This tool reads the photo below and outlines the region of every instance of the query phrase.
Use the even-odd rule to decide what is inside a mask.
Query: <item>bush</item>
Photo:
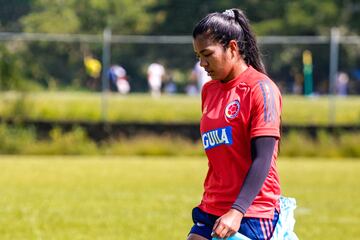
[[[353,133],[348,133],[340,136],[340,143],[339,145],[343,146],[340,150],[340,155],[343,156],[351,157],[356,158],[360,157],[360,153],[359,140],[360,139],[359,134]]]
[[[91,155],[100,154],[97,146],[93,141],[89,139],[86,133],[82,128],[78,127],[74,128],[72,131],[64,133],[61,129],[56,127],[50,133],[50,140],[44,140],[36,142],[33,146],[25,150],[26,154],[47,155]]]
[[[315,157],[338,158],[343,157],[358,158],[360,157],[359,138],[360,133],[339,133],[335,135],[330,134],[324,131],[320,131],[316,134],[315,138],[308,135],[304,133],[297,131],[292,131],[284,136],[282,140],[281,147],[280,156],[299,157]]]
[[[5,124],[0,124],[0,153],[3,154],[20,154],[24,153],[24,149],[26,149],[30,146],[34,145],[36,141],[36,134],[34,130],[35,129],[30,128],[16,127],[9,127]]]
[[[5,124],[0,124],[0,154],[20,154],[43,155],[84,155],[88,154],[90,155],[99,154],[97,146],[93,141],[88,138],[85,131],[80,128],[74,128],[72,131],[64,133],[60,128],[54,128],[50,133],[50,139],[38,140],[34,128],[25,128],[21,126],[10,127]]]
[[[287,156],[292,157],[299,156],[300,153],[301,155],[302,156],[313,157],[315,153],[315,141],[309,136],[305,134],[302,134],[297,131],[292,131],[288,134],[282,136],[281,144],[280,149],[280,155],[283,156]]]
[[[121,137],[117,139],[110,139],[100,143],[96,143],[88,137],[84,129],[76,127],[70,131],[65,132],[61,129],[56,127],[50,131],[48,139],[39,139],[36,134],[34,128],[25,128],[20,125],[14,127],[10,127],[5,124],[0,124],[0,154],[21,154],[44,155],[119,155],[158,156],[205,156],[201,141],[194,142],[187,139],[168,135],[138,135],[131,138]],[[359,138],[359,134],[353,133],[345,133],[336,135],[332,135],[324,131],[319,132],[313,137],[298,131],[292,131],[282,137],[280,156],[295,157],[354,158],[360,158]]]
[[[113,140],[102,145],[103,153],[110,155],[129,155],[152,156],[200,156],[204,154],[201,142],[193,142],[183,138],[171,136],[160,136],[140,135],[129,139],[123,138],[117,140]]]

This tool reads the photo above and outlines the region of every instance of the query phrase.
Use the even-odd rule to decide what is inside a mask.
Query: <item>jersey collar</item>
[[[248,79],[249,74],[253,71],[253,67],[251,66],[250,65],[247,69],[238,76],[231,80],[225,83],[218,82],[221,84],[221,88],[227,90],[225,89],[230,89],[234,87],[240,83],[241,82],[242,82],[246,83]]]

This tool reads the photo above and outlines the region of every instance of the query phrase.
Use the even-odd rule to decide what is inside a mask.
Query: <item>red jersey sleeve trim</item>
[[[259,127],[261,128],[256,128],[252,129],[250,136],[252,138],[262,136],[273,136],[279,138],[280,138],[280,135],[279,128],[274,127],[272,128],[268,127],[270,128]]]

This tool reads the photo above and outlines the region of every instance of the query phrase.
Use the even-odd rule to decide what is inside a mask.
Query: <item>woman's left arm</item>
[[[213,229],[213,235],[222,238],[231,236],[237,232],[240,227],[241,221],[245,213],[260,191],[263,184],[270,170],[273,153],[277,138],[269,136],[265,136],[263,137],[258,137],[251,140],[251,147],[252,163],[239,194],[231,209],[224,215],[217,219]]]
[[[268,175],[270,168],[275,145],[277,139],[274,137],[267,136],[265,137],[259,137],[252,139],[251,144],[251,153],[253,162],[251,166],[245,179],[244,183],[238,196],[232,208],[237,210],[244,214],[252,203],[260,191],[263,184],[265,180]]]

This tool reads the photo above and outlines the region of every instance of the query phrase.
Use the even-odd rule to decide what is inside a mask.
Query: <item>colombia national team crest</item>
[[[238,116],[238,114],[240,110],[240,102],[237,100],[235,100],[231,102],[226,106],[225,110],[225,114],[226,118],[231,119],[233,119]]]

